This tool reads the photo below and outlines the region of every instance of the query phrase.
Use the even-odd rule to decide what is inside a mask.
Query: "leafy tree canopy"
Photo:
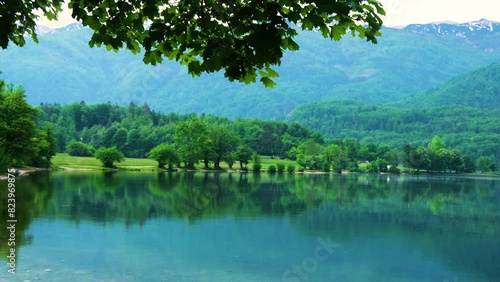
[[[375,0],[349,0],[327,1],[297,0],[234,0],[218,1],[206,0],[198,1],[168,0],[146,1],[71,0],[67,3],[72,12],[72,17],[93,30],[94,33],[89,43],[91,47],[105,45],[110,50],[127,49],[135,53],[145,51],[143,61],[152,64],[161,63],[164,58],[175,60],[188,67],[188,72],[194,76],[198,76],[203,72],[215,72],[224,69],[224,75],[229,79],[252,84],[260,75],[260,81],[268,88],[276,84],[271,78],[279,76],[270,66],[280,65],[284,50],[297,51],[300,46],[292,39],[298,34],[297,25],[304,30],[317,30],[325,37],[338,40],[348,32],[375,43],[382,27],[381,15],[385,14],[381,4]],[[28,34],[37,42],[35,30],[37,16],[34,11],[41,11],[48,19],[57,19],[58,12],[62,10],[62,0],[26,1],[7,1],[0,9],[0,46],[5,49],[10,41],[21,46],[25,44],[24,35]]]
[[[147,155],[148,157],[157,161],[158,163],[158,167],[163,168],[165,168],[165,164],[168,164],[168,169],[173,169],[173,166],[179,163],[180,161],[179,155],[177,154],[175,146],[172,144],[163,143],[153,148]]]
[[[101,161],[105,167],[112,168],[114,167],[114,163],[117,162],[121,162],[125,160],[125,158],[123,154],[115,147],[108,148],[102,147],[95,152],[95,157]]]

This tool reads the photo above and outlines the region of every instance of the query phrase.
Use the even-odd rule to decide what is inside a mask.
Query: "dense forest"
[[[407,143],[416,146],[427,146],[433,136],[439,135],[447,145],[473,157],[488,156],[500,162],[500,129],[498,125],[500,120],[500,63],[494,63],[487,66],[459,76],[438,87],[417,94],[392,104],[380,105],[370,105],[366,103],[349,100],[340,100],[311,103],[297,107],[286,120],[290,122],[296,122],[314,130],[318,130],[329,138],[356,138],[362,143],[368,143],[387,144],[392,147],[400,148]]]
[[[369,106],[356,102],[328,103],[312,107],[307,120],[301,123],[313,122],[310,127],[326,132],[332,128],[345,135],[327,139],[318,131],[312,131],[296,122],[268,121],[241,118],[233,120],[223,117],[201,114],[157,113],[146,104],[139,106],[131,102],[128,107],[106,104],[86,105],[84,101],[63,106],[58,104],[42,104],[36,108],[26,104],[24,90],[2,82],[0,90],[0,165],[4,168],[10,166],[50,166],[50,161],[56,152],[66,152],[74,156],[95,156],[107,167],[114,167],[114,161],[119,162],[125,158],[150,158],[156,160],[160,168],[184,167],[190,169],[200,168],[197,164],[202,163],[204,168],[220,169],[222,161],[231,168],[238,161],[241,169],[248,169],[246,165],[251,162],[253,171],[259,171],[261,167],[260,155],[267,155],[277,159],[290,158],[297,162],[299,172],[306,169],[339,172],[343,170],[377,172],[399,172],[400,165],[418,171],[455,172],[496,171],[495,159],[498,141],[498,131],[494,116],[487,112],[465,107],[459,108],[444,107],[422,111],[410,110],[400,110],[386,106]],[[463,150],[445,138],[438,137],[447,130],[425,132],[431,126],[448,129],[454,127],[467,128],[473,126],[479,132],[491,132],[491,134],[475,134],[474,141],[483,138],[491,143],[461,142],[470,146]],[[402,136],[413,136],[412,141],[400,138],[400,144],[378,139],[375,129],[383,133],[393,130]],[[269,171],[285,172],[284,164],[278,162]],[[468,119],[453,115],[458,108]],[[460,123],[444,118],[450,116],[459,119]],[[296,169],[292,166],[285,169],[291,173]],[[366,132],[362,136],[353,129]],[[361,161],[369,164],[360,166]],[[420,144],[413,140],[423,140]],[[444,121],[449,123],[435,125]],[[477,153],[471,155],[467,150]],[[432,134],[432,140],[427,139]],[[324,118],[315,120],[319,116]]]
[[[138,106],[133,103],[126,107],[108,104],[87,105],[82,102],[64,106],[44,104],[40,105],[40,113],[37,119],[37,124],[42,127],[47,126],[53,128],[59,152],[64,152],[73,147],[77,141],[89,146],[88,153],[77,153],[81,155],[92,155],[93,148],[108,147],[115,147],[127,157],[145,158],[152,149],[162,144],[176,144],[175,150],[185,154],[190,167],[196,162],[203,159],[208,168],[208,162],[213,162],[216,168],[222,157],[227,162],[228,154],[237,149],[247,151],[249,156],[254,152],[261,155],[269,155],[283,158],[287,156],[287,152],[309,139],[313,139],[324,143],[322,135],[317,132],[312,132],[304,127],[297,124],[290,124],[280,121],[266,121],[255,119],[240,119],[232,120],[211,115],[181,114],[172,113],[166,114],[153,112],[147,104]]]
[[[476,170],[476,157],[465,155],[436,136],[429,142],[419,147],[406,143],[400,146],[383,145],[387,143],[360,142],[355,138],[346,138],[326,139],[319,132],[310,130],[296,123],[289,124],[282,121],[264,121],[256,119],[229,119],[212,115],[180,114],[173,113],[165,114],[152,111],[147,104],[139,106],[132,103],[127,107],[108,104],[87,105],[83,102],[64,106],[48,104],[39,105],[38,126],[53,128],[59,152],[67,152],[72,155],[89,156],[102,153],[97,149],[114,147],[126,157],[142,158],[147,157],[157,160],[161,168],[167,165],[172,168],[184,163],[183,167],[192,168],[201,160],[205,168],[220,168],[220,163],[225,162],[231,167],[238,160],[242,169],[251,160],[255,171],[260,169],[258,155],[268,155],[278,158],[290,158],[296,160],[300,170],[306,169],[339,172],[343,170],[378,172],[398,172],[398,165],[402,164],[411,169],[444,172],[472,172]],[[485,154],[482,166],[477,164],[482,171],[495,170],[495,162]],[[371,163],[366,167],[360,168],[359,162]],[[348,112],[351,107],[344,107]],[[277,170],[285,171],[282,167]]]
[[[438,135],[451,147],[459,150],[476,158],[483,155],[492,157],[498,161],[500,160],[500,151],[498,145],[500,141],[500,128],[498,124],[500,114],[499,110],[490,110],[461,106],[447,106],[413,109],[415,108],[404,108],[382,105],[375,106],[353,101],[334,101],[328,102],[314,103],[298,107],[287,120],[287,121],[300,123],[308,128],[322,132],[327,138],[354,138],[359,139],[361,143],[368,143],[387,144],[392,147],[400,148],[405,144],[411,144],[417,146],[426,146],[434,135]]]

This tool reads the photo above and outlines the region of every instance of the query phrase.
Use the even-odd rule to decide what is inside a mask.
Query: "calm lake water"
[[[43,173],[17,178],[16,205],[16,276],[7,272],[8,245],[6,181],[1,181],[0,251],[4,262],[0,270],[0,281],[260,281],[432,281],[437,282],[500,281],[500,179],[445,176],[348,175],[285,175],[222,173],[166,173],[81,171]]]

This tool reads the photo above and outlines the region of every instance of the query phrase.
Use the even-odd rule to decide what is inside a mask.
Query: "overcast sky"
[[[451,21],[460,23],[483,19],[487,19],[500,22],[500,0],[406,0],[378,0],[383,4],[387,14],[384,20],[385,26],[404,26],[413,23],[423,23],[447,21]],[[39,21],[39,24],[52,27],[59,27],[64,26],[74,21],[71,17],[70,11],[66,10],[60,16],[59,22],[49,21],[44,19]]]
[[[425,23],[447,21],[451,21],[461,23],[473,21],[481,19],[486,19],[500,22],[500,0],[410,0],[378,0],[383,4],[387,14],[384,21],[385,26],[404,26],[413,23]]]

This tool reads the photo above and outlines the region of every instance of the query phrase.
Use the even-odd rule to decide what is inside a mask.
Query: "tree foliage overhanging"
[[[7,167],[13,166],[24,166],[28,165],[42,167],[46,167],[50,165],[50,160],[55,154],[57,149],[57,145],[52,128],[49,126],[44,126],[41,130],[36,128],[34,120],[38,113],[38,110],[29,105],[25,99],[25,91],[20,87],[14,87],[0,80],[0,170],[4,172]]]
[[[215,72],[224,69],[224,75],[231,81],[235,80],[247,83],[255,82],[258,76],[265,87],[272,87],[276,83],[271,79],[279,75],[270,66],[280,65],[284,50],[299,50],[298,44],[293,40],[297,33],[298,25],[303,30],[317,30],[326,38],[339,40],[349,32],[376,44],[382,25],[381,15],[385,14],[381,4],[375,0],[350,0],[328,1],[296,0],[268,0],[264,1],[246,0],[213,1],[209,0],[196,1],[168,0],[146,1],[70,0],[67,5],[72,11],[72,17],[93,30],[93,35],[90,40],[90,46],[106,45],[108,49],[127,49],[135,53],[145,50],[143,62],[152,64],[161,63],[164,58],[175,60],[188,67],[188,72],[195,77],[204,72]],[[62,0],[46,0],[44,1],[10,1],[0,7],[0,46],[5,49],[10,42],[21,46],[25,44],[24,34],[28,34],[37,42],[35,30],[37,16],[34,11],[41,11],[48,19],[56,19],[62,8]]]

